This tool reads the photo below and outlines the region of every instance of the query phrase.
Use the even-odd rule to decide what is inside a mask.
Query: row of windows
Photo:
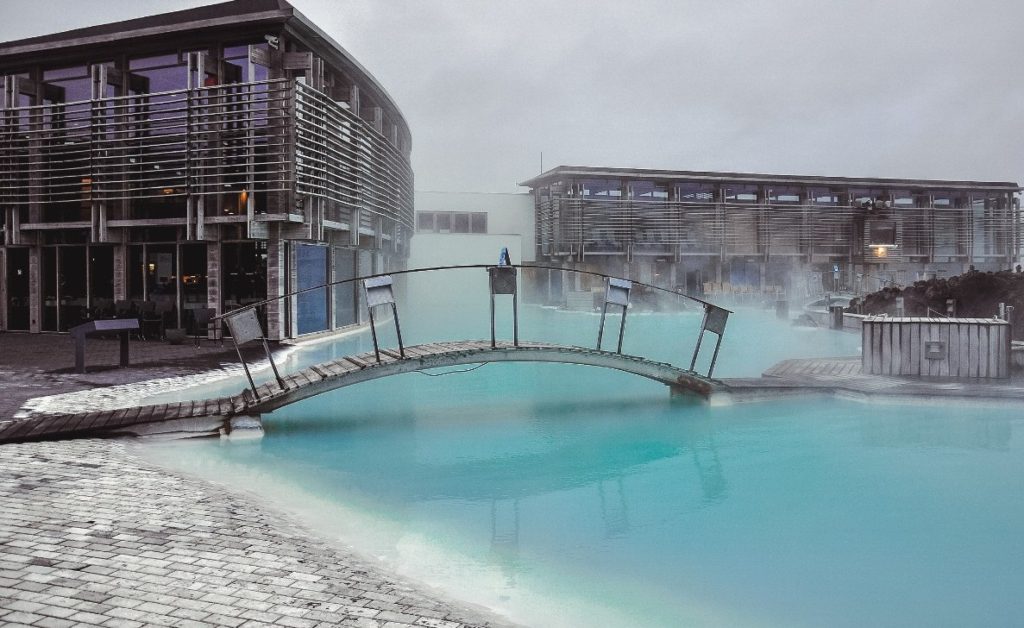
[[[417,231],[422,232],[449,233],[466,233],[487,234],[487,212],[444,212],[417,212]]]
[[[671,189],[675,187],[675,199],[686,202],[710,202],[720,200],[730,203],[756,203],[762,200],[774,204],[799,204],[803,202],[819,205],[834,205],[900,207],[937,207],[966,208],[971,202],[1001,209],[1006,195],[1001,192],[975,193],[972,198],[967,192],[940,190],[914,191],[903,189],[857,188],[838,188],[811,186],[777,185],[765,186],[735,183],[725,184],[690,182],[676,184],[654,181],[610,179],[570,179],[567,190],[561,182],[552,186],[552,190],[556,195],[563,189],[568,196],[604,198],[631,198],[642,201],[665,201],[669,199]]]

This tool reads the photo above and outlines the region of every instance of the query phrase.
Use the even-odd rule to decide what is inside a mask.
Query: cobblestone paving
[[[242,372],[233,346],[204,341],[198,347],[190,341],[179,346],[159,341],[131,341],[130,348],[132,367],[116,368],[119,358],[119,342],[115,339],[89,338],[87,348],[89,371],[84,375],[73,372],[74,344],[69,335],[0,333],[0,381],[4,386],[0,401],[0,420],[35,413],[56,413],[72,411],[97,411],[137,404],[146,397],[223,377],[241,378]],[[265,361],[262,347],[247,347],[244,352],[255,369]],[[290,349],[284,348],[275,352],[275,359],[281,360]]]
[[[209,483],[176,475],[140,461],[118,441],[82,440],[0,445],[0,626],[60,627],[77,625],[131,628],[144,625],[179,626],[310,626],[336,625],[372,628],[489,626],[505,624],[490,615],[432,597],[317,539],[283,516]]]

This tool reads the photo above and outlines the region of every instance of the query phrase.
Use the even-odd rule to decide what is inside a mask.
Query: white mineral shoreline
[[[122,439],[129,454],[172,475],[186,478],[191,481],[212,485],[287,523],[292,528],[316,543],[325,544],[335,549],[342,559],[351,558],[355,566],[371,565],[377,576],[381,576],[423,596],[467,614],[489,627],[514,628],[521,625],[512,622],[495,609],[454,597],[442,588],[398,572],[366,548],[339,539],[317,524],[310,515],[315,509],[293,509],[279,499],[246,487],[237,478],[221,479],[172,462],[166,455],[154,455],[160,449],[174,448],[184,452],[188,450],[190,438],[170,443],[158,440],[150,441],[143,439]],[[259,486],[267,488],[265,477]],[[433,626],[430,622],[417,625]]]

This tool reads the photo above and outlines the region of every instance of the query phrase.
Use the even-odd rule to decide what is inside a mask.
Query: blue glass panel
[[[327,247],[304,245],[296,245],[295,257],[297,276],[297,291],[327,284]],[[327,305],[327,288],[322,288],[297,295],[296,314],[297,331],[299,335],[327,330],[328,326]]]

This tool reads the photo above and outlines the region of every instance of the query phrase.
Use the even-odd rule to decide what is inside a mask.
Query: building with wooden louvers
[[[1016,182],[910,179],[568,166],[559,166],[521,183],[534,193],[536,254],[538,262],[551,263],[673,287],[694,295],[716,295],[716,300],[748,302],[755,296],[786,294],[794,298],[844,290],[868,293],[889,285],[964,273],[972,266],[981,271],[1013,268],[1024,250],[1024,228],[1020,219],[1020,187]],[[598,287],[579,284],[576,278],[553,276],[550,292],[556,295]]]
[[[240,0],[0,44],[0,225],[4,235],[0,251],[0,330],[64,331],[88,319],[131,313],[161,319],[165,326],[191,327],[197,319],[196,310],[224,311],[330,281],[403,268],[414,226],[410,131],[400,111],[385,89],[343,48],[284,0]],[[293,337],[353,324],[360,320],[360,292],[348,284],[271,302],[261,313],[271,338]]]
[[[969,378],[1002,379],[1009,377],[1011,358],[1011,330],[1009,322],[998,319],[968,318],[935,318],[871,316],[864,320],[862,328],[862,372],[866,374],[916,376],[943,378]]]

